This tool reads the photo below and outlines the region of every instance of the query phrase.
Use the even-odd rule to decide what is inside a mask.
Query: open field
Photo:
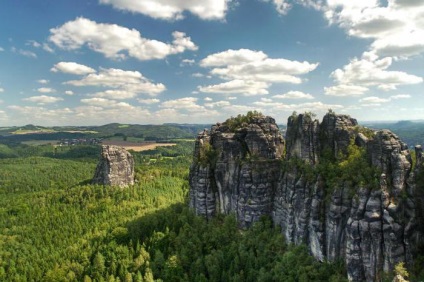
[[[55,145],[60,141],[58,140],[29,140],[31,141],[26,141],[20,142],[23,144],[32,146],[47,145],[52,144],[50,145]]]
[[[127,150],[133,150],[137,152],[154,149],[157,147],[164,146],[174,146],[177,144],[175,143],[155,143],[151,142],[137,143],[124,141],[110,140],[104,140],[101,144],[108,145],[114,145],[123,147]]]

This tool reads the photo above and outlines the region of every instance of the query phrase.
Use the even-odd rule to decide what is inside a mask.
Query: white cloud
[[[213,99],[209,97],[205,97],[204,100],[205,101],[209,101],[207,102],[213,101]]]
[[[174,39],[171,45],[157,40],[146,39],[141,36],[140,32],[135,29],[130,29],[114,24],[97,23],[94,21],[81,17],[68,22],[59,27],[50,30],[51,34],[49,40],[60,48],[67,50],[75,50],[81,48],[85,45],[91,50],[104,54],[107,58],[116,59],[125,59],[127,55],[141,60],[162,59],[169,55],[181,53],[187,50],[197,50],[198,48],[185,33],[176,31],[172,33]]]
[[[133,107],[129,104],[125,102],[116,102],[118,101],[108,99],[95,97],[95,98],[80,99],[82,103],[94,106],[102,107],[107,108],[131,108]]]
[[[201,73],[193,73],[192,76],[198,78],[204,77],[205,75]]]
[[[138,101],[139,103],[149,105],[158,103],[161,101],[158,99],[138,99]]]
[[[0,86],[0,93],[4,92],[5,91],[3,87],[2,89]]]
[[[411,98],[411,95],[407,94],[400,94],[396,95],[393,95],[389,97],[394,100],[399,99],[406,99]]]
[[[232,65],[242,65],[253,62],[258,61],[262,61],[267,59],[267,55],[261,51],[255,51],[247,49],[243,49],[235,50],[230,49],[223,52],[216,53],[208,56],[200,62],[200,66],[205,67],[216,67]]]
[[[209,93],[231,94],[240,93],[246,96],[259,95],[264,95],[269,93],[267,89],[270,85],[268,83],[262,82],[239,80],[233,80],[219,84],[204,86],[199,86],[198,88],[200,92]]]
[[[33,40],[28,40],[26,44],[27,46],[31,46],[35,48],[41,48],[46,51],[50,53],[54,53],[54,50],[46,43],[42,43],[42,44],[38,42]]]
[[[366,97],[359,100],[361,102],[362,106],[368,107],[375,106],[379,106],[383,103],[387,103],[391,101],[391,99],[389,98],[381,98],[373,96],[369,97]]]
[[[133,91],[129,90],[115,89],[112,90],[111,89],[91,94],[91,96],[95,97],[112,99],[116,99],[120,100],[125,99],[129,99],[133,98],[137,96],[137,93]]]
[[[43,50],[45,50],[45,51],[50,53],[54,53],[54,51],[47,43],[43,43]]]
[[[381,56],[406,57],[417,55],[424,52],[424,29],[420,30],[406,31],[395,33],[390,34],[384,37],[378,39],[372,43],[371,48],[377,54]]]
[[[66,93],[65,94],[70,96],[74,95],[74,92],[69,90],[68,90],[64,92]]]
[[[49,82],[50,81],[45,79],[44,79],[37,80],[38,83],[43,84],[48,84]]]
[[[389,71],[387,70],[391,65],[394,59],[387,57],[380,59],[372,53],[365,52],[361,59],[353,58],[349,64],[344,66],[343,69],[336,69],[331,75],[341,88],[345,87],[347,85],[355,85],[355,88],[351,88],[351,90],[357,90],[356,94],[366,92],[361,90],[358,86],[366,88],[365,87],[375,86],[383,90],[391,90],[396,89],[397,85],[415,84],[423,82],[422,78],[417,76],[408,74],[400,71]],[[338,93],[336,88],[330,88],[332,87],[326,89],[326,93]]]
[[[266,54],[261,51],[253,51],[248,49],[230,50],[225,51],[209,55],[200,62],[200,66],[207,68],[212,67],[210,74],[228,81],[217,85],[203,86],[199,88],[202,92],[229,93],[242,93],[251,95],[262,94],[268,94],[268,89],[272,83],[289,83],[298,84],[303,81],[299,76],[313,71],[319,64],[315,63],[293,61],[281,58],[275,59],[268,58]]]
[[[204,103],[205,107],[212,108],[216,108],[214,107],[220,108],[232,105],[229,103],[231,102],[225,101],[216,101],[218,102]]]
[[[42,46],[39,42],[32,40],[28,40],[26,44],[25,45],[34,47],[35,48],[40,48]]]
[[[288,91],[290,92],[286,92],[288,93],[273,96],[273,98],[286,99],[314,99],[314,98],[311,94],[307,93],[304,93],[300,91]]]
[[[37,58],[37,56],[34,52],[26,50],[20,49],[18,49],[14,47],[11,48],[12,52],[25,56],[31,58]]]
[[[33,96],[28,98],[24,98],[23,100],[33,102],[41,105],[46,104],[54,103],[63,100],[63,98],[50,96],[42,95],[40,96]],[[34,115],[34,113],[30,113],[33,115]]]
[[[38,88],[37,91],[41,93],[51,93],[56,92],[56,90],[52,88],[42,87],[40,88]]]
[[[265,2],[269,2],[271,1],[274,5],[278,13],[282,15],[286,15],[291,8],[293,6],[286,0],[261,0]]]
[[[296,104],[277,103],[273,101],[270,102],[266,101],[258,101],[253,103],[256,106],[271,108],[275,112],[284,111],[289,112],[296,111],[300,112],[311,111],[315,113],[319,112],[320,113],[326,112],[330,108],[334,110],[339,109],[343,109],[344,106],[337,104],[328,104],[320,102],[312,102]]]
[[[196,1],[188,0],[190,1],[178,0],[140,0],[136,1],[128,0],[100,0],[100,4],[106,4],[111,5],[116,9],[138,13],[155,18],[167,20],[179,20],[183,18],[183,12],[188,11],[202,19],[209,20],[224,19],[228,6],[229,0],[208,0]]]
[[[76,86],[92,86],[114,88],[112,89],[97,93],[95,95],[102,97],[121,99],[131,98],[141,93],[152,95],[156,95],[167,89],[162,83],[154,84],[137,71],[127,71],[119,69],[100,69],[99,73],[91,73],[79,80],[66,81],[65,84]]]
[[[181,62],[180,66],[192,65],[195,64],[195,60],[193,59],[183,59]]]
[[[329,87],[324,87],[325,95],[333,96],[346,97],[354,96],[358,96],[362,95],[369,90],[367,87],[360,86],[356,85],[351,85],[342,84],[338,85]]]
[[[389,0],[386,6],[382,1],[372,0],[351,1],[329,0],[324,10],[326,16],[330,23],[336,24],[345,29],[349,35],[364,38],[371,38],[375,40],[370,47],[370,51],[374,52],[381,57],[387,56],[396,57],[407,57],[420,54],[424,52],[424,45],[422,39],[424,35],[424,26],[423,22],[424,8],[424,2],[419,0]]]
[[[60,72],[78,75],[83,75],[97,72],[95,70],[87,66],[73,62],[60,62],[56,64],[51,68],[52,73],[53,72]]]
[[[190,97],[186,97],[184,98],[177,99],[173,100],[169,100],[164,102],[159,106],[162,108],[183,109],[188,111],[189,112],[197,112],[205,110],[205,108],[204,107],[197,104],[196,103],[198,99],[199,98]]]

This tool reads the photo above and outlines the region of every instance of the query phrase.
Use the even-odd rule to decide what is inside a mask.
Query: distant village
[[[61,139],[58,143],[59,146],[65,146],[84,145],[96,145],[101,144],[103,139],[101,138],[80,138],[76,139]]]

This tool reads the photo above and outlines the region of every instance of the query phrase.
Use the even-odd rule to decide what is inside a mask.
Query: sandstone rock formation
[[[132,155],[123,148],[121,147],[110,145],[103,145],[100,159],[96,169],[94,177],[92,181],[94,185],[95,184],[116,186],[125,187],[134,184],[134,161]]]
[[[412,170],[412,158],[406,145],[392,132],[385,130],[375,132],[359,127],[355,119],[330,112],[325,115],[321,124],[309,114],[289,117],[286,138],[286,153],[284,157],[284,141],[273,118],[259,117],[232,130],[226,123],[214,125],[210,132],[206,131],[198,135],[194,155],[195,159],[190,169],[190,206],[199,214],[209,218],[217,213],[235,213],[241,227],[247,227],[263,215],[270,216],[289,242],[307,245],[312,255],[321,261],[343,259],[346,265],[349,281],[373,281],[379,278],[383,272],[391,271],[398,262],[412,263],[418,243],[423,241],[423,231],[418,228],[418,222],[423,222],[424,209],[416,203],[424,203],[424,195],[417,193],[417,176],[422,170],[424,159],[421,149],[417,148],[416,170]]]

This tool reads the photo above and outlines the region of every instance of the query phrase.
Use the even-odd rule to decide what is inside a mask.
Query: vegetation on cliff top
[[[235,117],[232,117],[226,120],[223,124],[227,126],[230,132],[235,132],[236,130],[248,125],[249,124],[255,121],[255,119],[261,118],[265,117],[262,113],[255,110],[254,111],[250,111],[245,114],[247,115],[242,115],[240,114]]]

